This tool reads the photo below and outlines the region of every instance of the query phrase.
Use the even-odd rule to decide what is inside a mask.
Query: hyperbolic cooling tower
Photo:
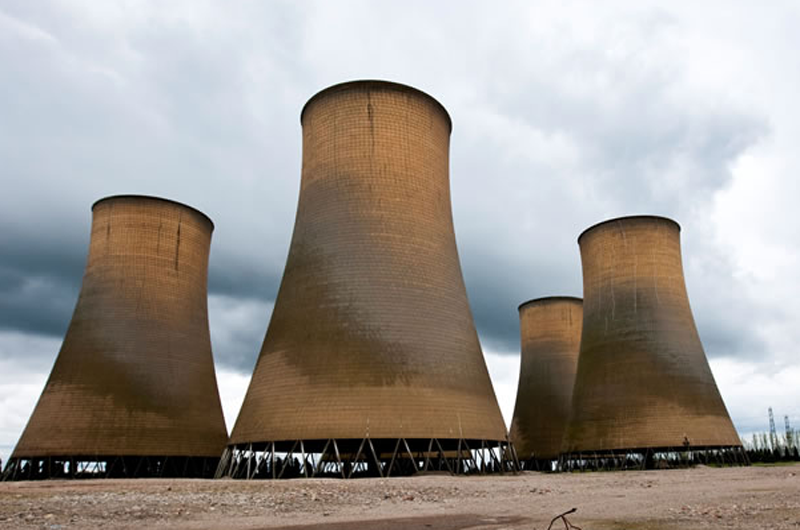
[[[356,81],[332,86],[311,97],[301,113],[303,152],[301,187],[293,237],[280,289],[256,367],[230,441],[234,455],[238,450],[289,451],[322,453],[321,459],[344,460],[343,445],[355,463],[365,456],[371,465],[380,460],[375,474],[392,471],[388,458],[414,460],[409,453],[423,450],[439,454],[466,448],[456,442],[497,445],[506,440],[506,431],[479,344],[464,285],[454,235],[449,188],[448,157],[451,122],[447,112],[435,99],[409,86],[377,81]],[[248,476],[269,475],[249,461]],[[245,476],[232,466],[218,474]],[[344,476],[353,469],[344,461]]]
[[[173,201],[141,196],[115,196],[94,203],[90,247],[81,291],[69,328],[44,391],[12,455],[6,474],[10,478],[44,478],[54,476],[154,476],[207,476],[213,473],[227,440],[212,358],[207,312],[207,269],[213,222],[201,212]]]
[[[636,216],[609,220],[587,229],[579,238],[583,272],[584,291],[582,340],[572,405],[572,417],[565,434],[564,449],[569,454],[667,450],[671,448],[698,449],[737,447],[741,444],[716,385],[695,326],[685,287],[681,257],[679,224],[669,219],[651,216]]]
[[[582,299],[572,297],[548,297],[529,301],[520,306],[521,363],[517,398],[511,428],[510,437],[519,458],[527,466],[538,467],[543,464],[549,470],[549,461],[557,458],[560,452],[564,430],[571,411],[571,403],[580,346],[582,319]]]

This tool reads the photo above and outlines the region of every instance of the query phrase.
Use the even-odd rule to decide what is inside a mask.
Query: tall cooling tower
[[[4,476],[19,479],[67,476],[212,476],[226,443],[227,434],[218,393],[211,348],[207,312],[207,269],[213,222],[201,212],[173,201],[141,196],[117,196],[103,199],[94,204],[90,246],[81,292],[66,335],[44,391],[10,459]]]
[[[549,469],[553,460],[557,459],[560,453],[564,430],[570,414],[573,387],[578,363],[583,312],[581,299],[572,297],[548,297],[530,301],[520,305],[521,362],[517,398],[511,428],[510,437],[522,465],[531,469]]]
[[[483,358],[467,298],[454,236],[449,187],[448,153],[451,122],[446,110],[433,98],[411,87],[380,81],[356,81],[328,87],[311,98],[302,111],[303,155],[301,186],[294,231],[285,270],[266,336],[242,407],[218,476],[255,477],[325,474],[340,476],[412,473],[424,467],[458,470],[499,466],[493,453],[484,461],[474,453],[482,447],[501,449],[507,434]]]
[[[564,446],[567,460],[595,455],[636,453],[646,455],[679,451],[727,450],[738,458],[741,444],[716,385],[695,326],[684,281],[680,244],[680,225],[669,219],[651,216],[635,216],[606,221],[587,229],[579,238],[583,272],[584,295],[582,340],[572,405],[572,417],[565,434]]]

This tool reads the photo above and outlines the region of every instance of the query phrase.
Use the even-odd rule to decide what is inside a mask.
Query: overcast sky
[[[301,153],[300,109],[311,95],[330,84],[361,78],[386,79],[416,86],[438,99],[452,115],[451,180],[456,235],[473,312],[501,406],[510,422],[518,375],[518,303],[545,295],[582,295],[577,236],[584,228],[606,218],[639,213],[665,215],[680,221],[687,285],[697,324],[718,383],[738,429],[743,433],[767,429],[767,406],[800,427],[800,325],[800,208],[800,66],[800,5],[796,2],[657,2],[532,2],[386,2],[149,2],[1,0],[0,15],[0,458],[8,458],[47,379],[77,298],[88,246],[91,203],[106,195],[129,193],[156,195],[184,202],[205,212],[216,222],[210,265],[211,333],[228,426],[232,426],[266,329],[287,254],[299,188]]]

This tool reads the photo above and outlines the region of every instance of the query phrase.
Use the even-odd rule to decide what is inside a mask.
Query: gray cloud
[[[18,271],[0,271],[0,329],[25,331],[30,333],[54,336],[62,335],[66,330],[78,293],[68,284],[54,282],[51,278],[23,275]]]
[[[249,375],[254,368],[272,310],[272,304],[254,299],[244,300],[240,298],[216,295],[211,295],[209,301],[209,314],[212,332],[212,341],[215,358],[219,364],[239,372]]]
[[[731,184],[733,162],[764,138],[769,131],[764,118],[732,104],[722,110],[692,103],[676,104],[668,94],[681,90],[678,76],[673,82],[657,72],[651,75],[640,74],[640,83],[622,84],[612,100],[619,104],[605,107],[606,93],[580,92],[579,96],[560,95],[559,87],[539,85],[534,99],[547,102],[526,106],[521,90],[505,89],[504,98],[487,98],[487,108],[467,111],[472,120],[464,140],[453,148],[455,215],[460,238],[465,274],[478,327],[485,344],[500,351],[514,352],[518,349],[516,305],[526,299],[555,294],[580,295],[582,290],[577,236],[585,228],[601,220],[628,214],[651,213],[673,217],[684,225],[684,254],[699,266],[687,271],[699,324],[711,356],[745,356],[764,349],[748,312],[734,309],[752,306],[751,293],[736,275],[729,255],[715,243],[707,214],[717,193]],[[593,60],[582,59],[591,70],[619,69],[619,65],[606,65],[601,50]],[[564,122],[550,118],[564,109]]]
[[[3,255],[6,259],[0,269],[0,330],[17,331],[29,334],[61,339],[66,330],[79,293],[85,257],[77,258],[78,250],[71,248],[34,248],[32,254],[20,255],[11,251],[26,247],[9,245]],[[268,321],[271,303],[275,296],[280,276],[270,271],[257,271],[252,267],[238,264],[232,265],[223,262],[212,267],[209,280],[210,306],[212,330],[217,329],[215,344],[217,358],[224,365],[233,367],[244,372],[251,370],[260,345],[251,340],[255,331],[262,338]],[[53,353],[38,348],[34,353],[49,356]],[[236,319],[225,316],[231,314],[237,315]]]
[[[746,308],[758,306],[736,267],[732,251],[714,239],[714,224],[707,214],[720,192],[732,185],[732,163],[774,133],[766,116],[750,105],[695,83],[682,47],[688,31],[684,17],[647,6],[630,12],[614,6],[605,14],[588,14],[578,5],[528,7],[523,3],[488,15],[479,4],[463,3],[456,18],[452,7],[418,2],[380,7],[356,2],[348,6],[242,3],[220,12],[212,3],[165,8],[143,2],[133,11],[120,6],[10,2],[0,8],[0,54],[6,81],[0,85],[0,159],[4,160],[0,247],[0,327],[56,337],[64,333],[78,292],[88,240],[89,205],[102,196],[119,193],[155,194],[185,202],[208,213],[216,223],[210,266],[211,322],[218,362],[246,373],[252,367],[277,291],[291,234],[300,176],[300,108],[311,94],[329,84],[354,77],[382,77],[417,85],[440,99],[455,118],[451,155],[454,216],[465,279],[481,339],[491,351],[514,353],[518,349],[517,305],[526,299],[555,294],[581,295],[580,261],[576,239],[582,229],[605,218],[634,213],[671,215],[682,223],[689,290],[701,334],[710,356],[750,358],[768,354]]]
[[[32,234],[5,232],[0,238],[0,253],[3,257],[0,267],[0,329],[25,331],[30,333],[54,336],[62,335],[66,329],[76,301],[82,275],[86,249],[82,242],[75,244],[49,237],[46,233],[38,237]]]

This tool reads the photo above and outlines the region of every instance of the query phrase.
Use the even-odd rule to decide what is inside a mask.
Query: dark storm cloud
[[[211,336],[215,359],[220,366],[248,375],[253,371],[272,311],[272,303],[251,299],[242,299],[216,295],[211,295],[209,301],[209,314],[211,326]]]
[[[529,259],[505,262],[485,254],[480,247],[471,245],[461,246],[461,255],[468,295],[478,331],[484,348],[496,353],[517,355],[520,347],[518,305],[534,298],[558,295],[581,296],[580,277],[575,277],[576,263],[561,265],[546,264],[549,258],[532,253]]]
[[[355,77],[384,77],[421,86],[443,101],[455,120],[451,156],[454,219],[466,285],[482,342],[491,351],[514,353],[519,346],[517,305],[527,299],[560,294],[581,296],[580,261],[576,239],[582,229],[605,218],[639,212],[673,216],[684,225],[684,247],[702,262],[706,243],[693,226],[710,223],[702,214],[714,194],[731,183],[730,163],[768,133],[765,119],[745,107],[681,85],[686,76],[681,57],[663,53],[680,24],[659,10],[643,9],[632,21],[614,20],[608,47],[602,35],[583,40],[586,21],[572,12],[556,23],[558,46],[546,46],[549,28],[499,11],[494,18],[440,25],[449,7],[387,7],[378,14],[365,3],[354,9],[278,4],[244,4],[223,14],[200,2],[184,13],[145,7],[130,11],[113,4],[94,9],[74,5],[13,2],[4,5],[0,55],[6,81],[0,84],[0,157],[4,162],[3,179],[12,183],[0,209],[0,222],[9,236],[2,243],[0,322],[3,327],[56,336],[63,334],[78,292],[88,238],[89,204],[106,194],[135,193],[162,195],[200,208],[216,222],[210,263],[209,294],[218,299],[211,325],[219,362],[249,372],[267,322],[289,246],[300,173],[300,109],[308,97],[328,84]],[[711,356],[744,356],[760,347],[743,311],[719,311],[728,306],[746,307],[749,303],[729,265],[687,271],[696,319]],[[437,43],[431,46],[400,29],[410,22]],[[365,38],[380,41],[391,36],[391,47],[364,46]],[[375,20],[395,23],[384,34]],[[507,28],[500,40],[488,29]],[[411,55],[425,52],[426,61],[412,60]],[[455,59],[470,56],[469,65]]]
[[[286,70],[282,62],[292,58],[281,52],[297,38],[291,20],[296,11],[288,5],[278,17],[258,7],[251,15],[262,21],[257,31],[219,25],[211,38],[203,28],[167,17],[151,25],[136,18],[144,12],[119,12],[120,6],[109,5],[95,13],[80,13],[81,7],[17,2],[0,7],[0,56],[6,82],[0,84],[0,154],[4,194],[0,217],[0,328],[61,339],[68,324],[79,290],[88,246],[91,203],[104,196],[123,193],[158,195],[187,203],[208,213],[216,223],[209,272],[209,294],[227,296],[246,305],[250,299],[269,305],[276,291],[288,245],[294,206],[284,195],[295,195],[298,184],[299,109],[306,92],[295,90],[291,75],[281,75],[281,83],[263,84]],[[219,345],[222,362],[226,351],[234,352],[231,364],[245,368],[237,358],[242,347]],[[241,39],[256,38],[249,53],[241,53]],[[116,31],[104,26],[106,15],[123,26]],[[272,134],[273,126],[294,134]]]
[[[0,267],[0,330],[21,332],[35,336],[50,337],[60,340],[65,333],[78,297],[85,263],[85,243],[70,245],[38,240],[34,238],[24,243],[0,242],[0,253],[4,257]],[[221,364],[246,372],[252,369],[257,351],[257,343],[263,336],[269,316],[269,309],[275,296],[280,278],[280,271],[258,271],[253,263],[234,263],[223,260],[212,267],[209,276],[209,294],[214,302],[210,303],[211,311],[219,311],[218,323],[224,327],[216,333],[215,348],[217,359]],[[49,358],[54,352],[35,350]]]
[[[77,297],[77,291],[72,284],[55,282],[52,277],[24,275],[18,272],[0,268],[0,329],[23,331],[39,335],[60,336],[65,332]]]
[[[66,329],[77,298],[84,267],[86,249],[82,242],[71,243],[67,240],[52,237],[52,232],[45,232],[37,238],[22,231],[14,233],[4,233],[0,239],[0,329],[25,331],[29,333],[51,336],[61,336]]]
[[[264,302],[274,302],[281,276],[280,272],[256,270],[256,264],[244,263],[240,264],[214,264],[209,273],[209,294],[216,295],[223,295],[244,300],[253,299]]]
[[[748,312],[740,309],[753,306],[746,284],[736,277],[730,256],[721,254],[710,239],[707,213],[715,194],[728,186],[732,178],[731,167],[735,160],[765,137],[769,131],[764,118],[733,106],[722,110],[693,103],[675,104],[668,96],[670,82],[659,77],[648,90],[620,86],[631,94],[623,94],[617,108],[597,107],[600,95],[583,93],[577,98],[553,93],[554,88],[541,86],[536,98],[551,102],[538,114],[525,106],[520,94],[505,92],[507,99],[489,98],[486,110],[471,112],[469,130],[454,142],[453,180],[455,217],[466,281],[478,329],[485,346],[498,352],[518,352],[517,304],[527,299],[553,295],[581,295],[580,258],[576,239],[582,230],[599,221],[619,216],[644,213],[670,216],[684,225],[684,254],[700,264],[686,275],[695,280],[689,294],[698,302],[694,310],[711,356],[746,357],[764,348]],[[482,129],[498,132],[501,138],[486,142]],[[564,121],[556,123],[548,115],[563,111]],[[509,108],[522,109],[510,120],[505,117]],[[602,69],[602,56],[598,56],[593,68]]]

